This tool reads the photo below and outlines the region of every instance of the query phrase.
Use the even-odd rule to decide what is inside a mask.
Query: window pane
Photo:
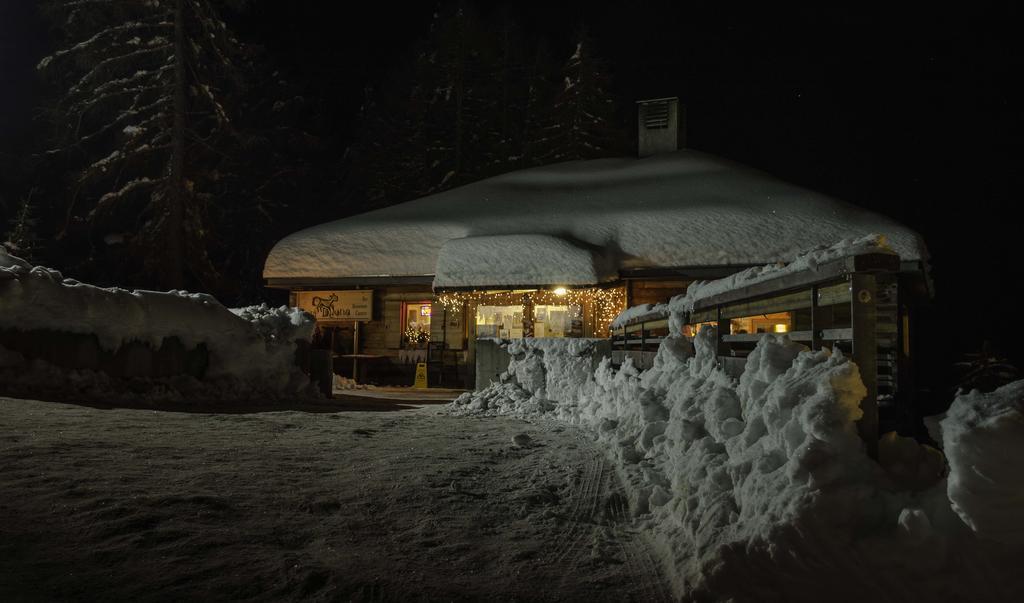
[[[424,347],[429,340],[430,332],[431,306],[430,302],[408,302],[404,304],[403,320],[403,340],[406,347]]]
[[[582,307],[578,305],[535,305],[534,310],[534,337],[581,337],[583,333]]]
[[[523,338],[523,305],[497,306],[479,305],[476,310],[477,337]]]

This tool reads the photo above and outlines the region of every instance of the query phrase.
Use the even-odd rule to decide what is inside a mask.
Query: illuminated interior
[[[626,296],[624,287],[599,287],[575,289],[562,285],[547,289],[451,291],[438,293],[435,303],[456,312],[464,306],[476,307],[476,337],[506,337],[515,338],[524,336],[523,323],[525,319],[526,333],[534,337],[608,337],[610,323],[625,308]]]
[[[534,337],[581,337],[583,333],[583,315],[582,306],[575,304],[570,305],[534,305]]]
[[[767,314],[762,315],[732,319],[730,327],[731,334],[783,333],[791,331],[791,313],[787,312],[781,312],[777,313]]]
[[[403,323],[402,328],[405,345],[420,345],[429,340],[432,307],[430,301],[410,302],[403,303]]]
[[[716,324],[712,322],[705,322],[701,323],[697,323],[690,325],[683,325],[682,329],[682,333],[685,337],[692,338],[705,326],[715,328]]]
[[[768,314],[730,319],[730,334],[786,333],[792,331],[792,312],[780,312]],[[682,326],[682,332],[684,336],[692,338],[703,326],[717,327],[712,321]]]
[[[476,321],[477,337],[523,338],[523,305],[478,305],[476,311]]]

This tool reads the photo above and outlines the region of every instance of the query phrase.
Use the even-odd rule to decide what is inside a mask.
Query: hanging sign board
[[[296,306],[310,313],[319,321],[372,321],[372,290],[353,290],[349,291],[296,291]]]

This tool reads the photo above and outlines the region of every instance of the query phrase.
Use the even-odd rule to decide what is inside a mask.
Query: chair
[[[428,383],[435,383],[440,385],[442,377],[443,354],[445,345],[444,342],[427,342],[427,351]]]

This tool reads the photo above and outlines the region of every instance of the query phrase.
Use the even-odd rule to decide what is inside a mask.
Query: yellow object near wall
[[[427,388],[427,363],[417,363],[414,383],[413,388]]]

